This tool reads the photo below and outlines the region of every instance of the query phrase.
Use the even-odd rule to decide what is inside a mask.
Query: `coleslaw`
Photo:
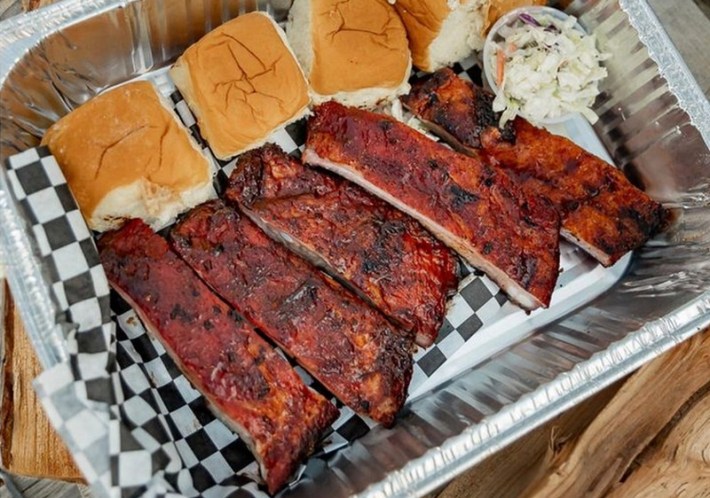
[[[593,124],[599,117],[590,109],[600,91],[598,85],[607,75],[607,71],[600,63],[611,56],[601,52],[596,48],[596,37],[583,32],[572,15],[563,20],[544,13],[520,12],[510,21],[499,27],[493,39],[493,50],[489,50],[484,62],[496,70],[487,74],[491,86],[497,86],[493,109],[502,113],[500,126],[520,115],[536,123],[550,122],[570,113],[581,113]]]

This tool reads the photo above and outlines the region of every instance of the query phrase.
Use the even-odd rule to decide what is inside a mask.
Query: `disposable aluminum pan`
[[[594,129],[612,159],[633,180],[674,212],[671,227],[636,253],[622,278],[609,290],[574,313],[548,325],[412,402],[393,429],[376,428],[341,451],[325,465],[282,494],[286,496],[409,496],[425,494],[526,433],[709,325],[710,321],[710,106],[647,4],[639,0],[579,0],[567,9],[613,53],[596,110],[600,118]],[[258,8],[283,18],[290,2],[169,0],[165,2],[100,0],[70,0],[0,25],[0,160],[37,145],[44,130],[59,116],[104,89],[169,65],[181,52],[210,29],[237,14]],[[9,194],[7,175],[0,169],[0,254],[4,255],[15,300],[43,366],[47,369],[67,359],[64,331],[54,323],[56,311],[17,205]],[[142,30],[150,22],[159,23],[153,30]]]

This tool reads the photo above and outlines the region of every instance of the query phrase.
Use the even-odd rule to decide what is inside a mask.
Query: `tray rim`
[[[497,412],[409,462],[380,481],[373,483],[358,496],[385,497],[423,495],[433,490],[513,441],[710,325],[710,290],[660,319],[650,322],[548,382]],[[31,241],[23,227],[16,202],[10,196],[5,171],[0,171],[0,224],[5,228],[0,236],[0,246],[6,259],[8,279],[30,338],[45,370],[66,360],[66,348],[60,326],[54,324],[55,315],[48,291],[42,283],[40,261],[33,255]],[[624,11],[679,103],[701,134],[706,144],[710,146],[710,105],[651,8],[645,0],[619,0],[620,8]],[[96,0],[88,4],[81,0],[64,0],[40,10],[0,22],[0,86],[4,82],[15,64],[46,35],[104,12],[125,7],[140,0]]]
[[[660,74],[666,81],[670,90],[677,98],[680,106],[689,116],[692,124],[701,134],[706,145],[710,150],[710,103],[697,82],[655,13],[646,0],[618,0],[621,8],[627,15],[632,26],[638,34],[640,40],[647,49],[650,57],[657,64]],[[638,29],[642,23],[645,29]]]

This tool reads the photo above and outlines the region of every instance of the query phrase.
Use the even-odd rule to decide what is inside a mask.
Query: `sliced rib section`
[[[225,195],[228,200],[237,203],[247,215],[268,233],[345,283],[403,328],[415,331],[415,342],[425,348],[434,342],[442,325],[446,310],[446,299],[457,289],[456,257],[416,221],[352,183],[319,170],[304,166],[273,144],[241,155]]]
[[[376,311],[281,245],[268,237],[248,218],[219,200],[202,205],[190,212],[172,231],[172,245],[183,258],[212,288],[287,352],[339,399],[356,411],[386,425],[391,425],[404,402],[412,371],[411,334],[398,330]]]
[[[505,172],[491,168],[479,161],[457,153],[431,140],[407,126],[389,117],[332,103],[327,103],[317,107],[309,122],[307,143],[303,156],[304,161],[331,170],[360,185],[418,220],[442,241],[496,281],[511,299],[528,310],[548,305],[557,278],[559,262],[559,218],[545,200],[525,196]]]
[[[337,409],[323,397],[305,386],[296,372],[242,318],[215,295],[169,247],[166,241],[138,219],[127,223],[121,230],[104,235],[99,242],[101,260],[112,287],[130,303],[150,333],[160,341],[186,377],[204,394],[214,412],[247,443],[259,463],[262,475],[271,494],[285,484],[302,459],[309,455],[337,415]]]
[[[443,69],[414,85],[411,93],[402,99],[403,104],[458,150],[473,156],[479,156],[493,165],[507,169],[516,175],[525,190],[532,196],[543,196],[551,200],[561,217],[563,236],[578,245],[605,266],[611,265],[626,253],[643,245],[659,228],[663,219],[662,206],[631,184],[621,171],[597,157],[585,151],[568,139],[535,127],[522,118],[517,118],[501,130],[498,126],[498,116],[492,110],[493,95],[458,77],[449,69]]]

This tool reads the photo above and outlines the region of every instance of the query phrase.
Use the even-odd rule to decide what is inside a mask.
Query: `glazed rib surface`
[[[290,365],[267,344],[242,317],[217,297],[169,247],[167,242],[139,220],[132,220],[118,231],[105,234],[98,242],[101,260],[112,287],[131,304],[151,334],[161,342],[184,374],[204,394],[215,413],[243,438],[257,459],[269,491],[273,493],[285,484],[303,458],[309,455],[337,415],[337,409],[319,394],[307,387]]]
[[[561,217],[563,236],[581,247],[604,265],[611,265],[626,253],[641,246],[658,230],[663,218],[663,211],[660,205],[630,183],[621,171],[597,157],[585,151],[568,139],[535,127],[522,118],[517,118],[502,129],[498,127],[498,117],[492,110],[493,95],[454,75],[450,69],[443,69],[414,85],[410,94],[402,99],[403,104],[458,150],[510,171],[519,179],[524,189],[532,196],[543,196],[551,200]]]
[[[389,426],[404,402],[412,371],[411,334],[397,329],[375,310],[268,236],[242,213],[220,201],[212,201],[191,211],[171,232],[172,245],[183,258],[212,288],[280,346],[343,402],[358,412]]]
[[[455,291],[457,283],[455,256],[416,221],[352,183],[319,170],[306,167],[274,145],[268,145],[241,156],[233,173],[226,194],[228,200],[237,203],[257,223],[311,261],[324,267],[328,272],[347,283],[382,312],[404,328],[415,332],[417,345],[427,347],[433,343],[442,325],[446,310],[446,298]]]
[[[527,309],[548,305],[557,278],[559,262],[559,218],[546,200],[526,196],[504,171],[491,168],[480,161],[457,153],[389,117],[340,105],[332,102],[318,106],[308,125],[308,136],[303,158],[305,162],[324,167],[358,184],[417,219],[442,241],[496,281],[511,299]]]

